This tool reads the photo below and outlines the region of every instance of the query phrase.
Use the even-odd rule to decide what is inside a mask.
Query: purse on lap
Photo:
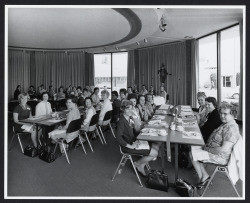
[[[37,150],[34,146],[30,145],[28,145],[24,150],[24,154],[30,157],[36,157],[38,154]]]
[[[155,170],[150,170],[148,176],[148,177],[145,184],[146,184],[147,187],[153,189],[165,191],[167,192],[169,188],[168,177],[163,171]]]
[[[191,184],[186,181],[181,179],[177,179],[175,187],[176,192],[181,196],[184,197],[194,197],[198,196],[197,193],[197,188]]]

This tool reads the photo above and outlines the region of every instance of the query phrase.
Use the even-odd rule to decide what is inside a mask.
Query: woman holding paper
[[[122,151],[126,153],[136,154],[144,156],[136,162],[134,162],[134,164],[138,171],[144,176],[146,176],[145,170],[144,170],[146,163],[156,158],[157,158],[160,145],[160,143],[151,143],[150,145],[146,142],[136,140],[137,135],[138,135],[135,131],[139,131],[138,119],[134,119],[133,116],[132,102],[127,100],[124,100],[121,105],[121,108],[122,114],[118,123],[117,128],[116,138],[121,147]]]
[[[35,147],[37,147],[36,132],[34,127],[33,129],[33,125],[29,124],[23,123],[19,120],[21,120],[29,118],[32,118],[31,110],[30,106],[27,105],[27,102],[29,98],[29,95],[26,93],[22,93],[18,95],[18,97],[19,105],[15,107],[14,111],[13,112],[14,128],[15,132],[27,132],[31,133],[31,138]],[[40,134],[39,132],[39,136],[40,138]]]
[[[207,172],[204,167],[203,163],[199,162],[199,161],[218,164],[222,165],[226,165],[228,163],[233,147],[241,136],[239,130],[239,128],[235,121],[232,113],[233,109],[233,106],[227,103],[222,103],[220,110],[220,117],[223,124],[213,131],[203,149],[197,150],[195,155],[193,151],[191,151],[191,157],[193,165],[199,177],[199,183],[197,184],[197,188],[201,188],[206,185],[210,178]],[[200,154],[203,156],[196,156]]]

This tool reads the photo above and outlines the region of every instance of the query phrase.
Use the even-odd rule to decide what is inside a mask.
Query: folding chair
[[[14,127],[13,125],[13,135],[11,141],[9,145],[9,152],[11,149],[11,145],[15,137],[16,136],[17,136],[19,143],[22,153],[24,153],[24,151],[22,143],[20,137],[21,134],[26,134],[26,135],[31,133],[27,132],[15,132]]]
[[[141,156],[143,155],[134,154],[124,153],[121,148],[120,146],[120,151],[122,155],[123,155],[117,168],[114,175],[113,176],[112,180],[113,182],[118,172],[119,170],[120,172],[120,167],[124,167],[128,159],[129,161],[130,159],[130,161],[132,165],[136,175],[141,187],[143,187],[141,180],[135,167],[134,162],[132,158],[132,155],[137,156]],[[150,168],[149,164],[146,164],[147,169],[150,170]]]
[[[216,166],[213,172],[211,177],[206,186],[201,195],[202,197],[206,194],[205,193],[207,190],[212,181],[215,176],[216,173],[219,172],[225,173],[234,189],[238,197],[240,197],[240,196],[230,177],[229,174],[228,170],[228,166],[226,165],[219,165],[211,163],[204,163],[207,164],[215,165]]]
[[[114,138],[116,138],[111,125],[110,123],[112,116],[112,110],[109,111],[108,110],[104,116],[103,122],[102,125],[100,125],[98,126],[100,131],[100,133],[103,139],[105,144],[107,144],[103,133],[102,131],[102,127],[107,126],[109,126],[110,129]]]
[[[88,137],[88,133],[92,132],[96,132],[99,137],[102,144],[103,144],[102,138],[101,137],[96,127],[97,124],[99,119],[99,114],[94,114],[96,115],[93,115],[90,122],[89,127],[87,131],[83,130],[83,128],[80,129],[80,131],[83,131],[86,137],[86,139],[90,147],[92,152],[93,152],[93,149]]]
[[[71,121],[67,129],[66,134],[78,131],[82,128],[81,127],[82,119],[81,118],[76,120]],[[58,144],[60,145],[61,144],[63,148],[64,153],[68,163],[70,164],[70,162],[65,148],[64,144],[66,141],[66,140],[62,138],[60,139],[56,142],[56,145],[54,149],[54,154],[57,148]],[[79,134],[78,135],[79,140],[80,138],[80,142],[82,146],[83,150],[85,153],[86,155],[86,151],[83,144]],[[72,145],[74,140],[71,141],[71,147]]]

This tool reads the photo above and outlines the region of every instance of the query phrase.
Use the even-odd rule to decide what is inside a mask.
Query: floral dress
[[[205,146],[204,150],[210,153],[209,154],[209,159],[207,160],[203,160],[203,162],[206,162],[218,164],[225,165],[228,163],[233,147],[233,146],[237,142],[241,135],[240,136],[239,128],[235,121],[235,120],[230,121],[230,122],[223,124],[213,131],[213,132],[210,136],[206,145]],[[231,142],[233,143],[233,145],[227,148],[220,151],[215,154],[210,152],[210,149],[222,146],[224,141]]]

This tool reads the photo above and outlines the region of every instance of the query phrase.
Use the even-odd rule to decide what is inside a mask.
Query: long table
[[[143,133],[140,133],[137,138],[137,139],[155,142],[163,142],[169,150],[170,146],[167,146],[168,144],[166,143],[174,143],[175,145],[175,180],[179,179],[178,178],[178,145],[181,144],[193,145],[202,146],[204,145],[204,141],[201,135],[198,140],[198,137],[192,138],[193,137],[188,137],[184,135],[184,132],[181,132],[167,128],[164,126],[152,126],[148,124],[144,126],[146,127],[144,128],[150,128],[159,130],[160,129],[164,129],[168,132],[166,136],[162,136],[158,135],[158,136],[143,135]],[[195,132],[201,134],[198,124],[194,115],[192,118],[188,117],[183,117],[182,121],[187,124],[192,122],[192,125],[187,125],[184,127],[186,131],[190,131]],[[156,115],[160,115],[161,117],[165,116],[162,120],[166,122],[169,126],[173,122],[175,117],[167,114],[170,113],[166,110],[159,111],[158,109],[158,114],[156,110],[155,116]],[[165,168],[165,159],[166,158],[162,157],[162,165],[163,171]],[[181,106],[178,106],[178,110],[177,115],[180,115],[182,111],[181,110]],[[168,158],[167,156],[168,161],[171,161],[171,157],[168,153]],[[162,152],[162,156],[166,155]]]
[[[28,118],[20,121],[24,123],[28,123],[36,126],[37,143],[38,141],[38,130],[39,126],[42,126],[43,128],[47,126],[52,126],[66,121],[67,113],[70,111],[68,110],[62,110],[64,111],[59,111],[54,113],[59,115],[58,119],[57,117],[52,117],[52,114],[47,115],[38,117],[36,118]],[[79,108],[80,113],[84,118],[85,114],[85,109],[83,108]]]

